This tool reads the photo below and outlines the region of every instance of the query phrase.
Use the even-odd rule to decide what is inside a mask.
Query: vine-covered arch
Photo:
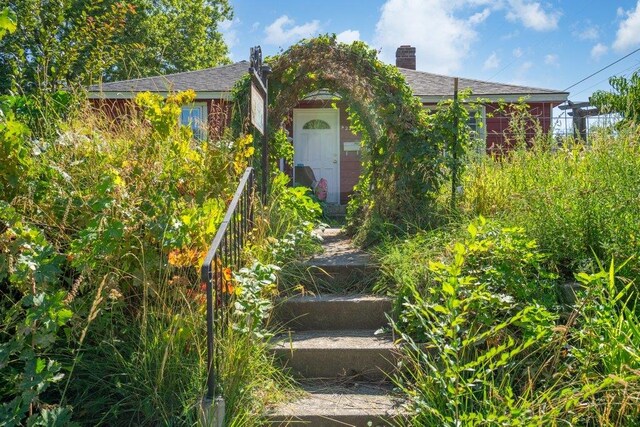
[[[415,221],[418,216],[423,216],[439,185],[442,144],[429,136],[429,121],[420,102],[412,93],[403,76],[396,67],[384,63],[377,58],[377,52],[360,41],[349,45],[337,42],[334,35],[327,35],[299,42],[277,56],[266,59],[273,69],[269,81],[269,118],[271,132],[278,130],[293,108],[308,94],[316,91],[327,90],[340,96],[342,102],[346,104],[352,130],[362,135],[363,171],[355,195],[349,205],[350,221],[363,235],[369,233],[371,224],[387,222]],[[237,93],[247,93],[246,89]]]

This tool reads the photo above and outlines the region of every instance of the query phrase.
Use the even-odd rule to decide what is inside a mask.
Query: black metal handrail
[[[232,288],[231,284],[232,272],[241,268],[242,256],[242,251],[254,224],[253,202],[255,193],[255,180],[253,168],[249,167],[245,170],[223,220],[218,229],[201,268],[201,282],[206,285],[207,337],[207,367],[208,373],[206,398],[212,400],[220,393],[217,376],[219,372],[220,350],[215,344],[215,337],[224,335],[228,321],[227,312],[227,305]]]

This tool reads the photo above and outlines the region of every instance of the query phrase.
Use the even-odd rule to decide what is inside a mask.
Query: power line
[[[576,98],[576,96],[589,90],[608,80],[612,77],[616,76],[626,77],[630,75],[632,73],[627,73],[628,71],[640,66],[640,61],[623,70],[606,78],[599,81],[593,85],[586,88],[578,92],[572,94],[572,97]]]
[[[637,49],[633,51],[621,58],[617,60],[602,68],[586,77],[574,84],[564,89],[563,92],[565,92],[583,82],[603,71],[612,66],[627,58],[628,57],[637,52],[640,51],[640,48],[637,48]]]

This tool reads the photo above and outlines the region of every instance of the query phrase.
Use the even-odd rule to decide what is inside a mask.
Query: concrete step
[[[384,381],[396,369],[398,354],[391,336],[387,335],[375,335],[375,330],[349,330],[329,331],[303,331],[283,335],[276,338],[271,349],[282,362],[284,366],[291,369],[293,375],[299,378],[314,379],[372,381]]]
[[[353,289],[365,290],[375,280],[379,272],[377,267],[369,254],[353,246],[350,239],[344,235],[340,229],[334,228],[327,228],[319,234],[324,239],[323,246],[323,253],[315,256],[300,265],[300,269],[303,273],[299,274],[299,279],[303,284],[310,285],[315,289],[323,289],[335,292],[348,292]]]
[[[324,215],[325,215],[330,218],[344,218],[346,215],[346,210],[347,206],[345,205],[333,204],[326,204],[324,207]]]
[[[386,315],[392,311],[392,299],[387,297],[360,294],[358,295],[332,295],[310,296],[298,296],[285,299],[276,305],[275,319],[286,328],[299,331],[306,330],[377,329],[388,326],[388,321]]]
[[[320,385],[303,387],[305,394],[300,398],[273,408],[267,415],[267,422],[273,426],[306,425],[315,427],[354,426],[389,426],[394,420],[396,425],[406,413],[401,406],[402,400],[392,394],[391,386],[356,384],[350,387],[344,387],[336,385]]]

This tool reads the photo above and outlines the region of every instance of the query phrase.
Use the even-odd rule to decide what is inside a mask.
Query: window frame
[[[487,154],[486,144],[487,140],[486,107],[485,105],[480,104],[473,108],[469,105],[465,103],[463,105],[469,114],[470,120],[473,116],[476,124],[476,129],[471,129],[471,135],[472,142],[470,151],[472,151],[477,154]],[[445,108],[438,105],[429,105],[423,104],[424,109],[435,111]],[[475,117],[476,111],[480,112],[480,118]],[[478,132],[478,124],[482,124]],[[472,136],[475,133],[477,137]],[[469,125],[468,121],[466,125]]]
[[[311,119],[304,123],[302,127],[302,130],[332,130],[331,125],[324,120],[315,118],[317,119]],[[322,124],[327,127],[318,127],[314,126],[317,124]],[[315,125],[312,127],[308,127],[306,126],[310,124],[312,123]]]
[[[187,126],[191,128],[193,133],[194,138],[202,140],[206,139],[208,132],[208,107],[207,103],[203,101],[199,101],[188,104],[183,105],[181,108],[180,124],[183,126]],[[202,122],[199,124],[194,122],[195,126],[193,126],[191,122],[183,123],[182,116],[185,110],[189,109],[189,111],[196,110],[200,110],[201,112]]]

